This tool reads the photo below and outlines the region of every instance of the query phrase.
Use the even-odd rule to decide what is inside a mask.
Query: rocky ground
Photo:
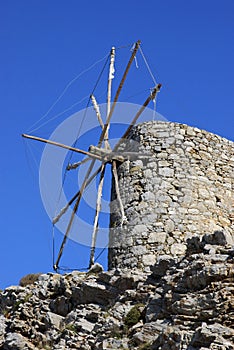
[[[59,350],[74,349],[88,350],[105,349],[155,349],[168,350],[195,349],[234,350],[234,251],[232,238],[220,231],[210,235],[206,235],[200,240],[196,237],[188,242],[187,252],[183,258],[175,259],[170,256],[161,256],[148,274],[138,270],[113,270],[106,272],[95,270],[88,273],[74,272],[65,275],[51,274],[42,274],[34,284],[10,287],[0,294],[0,350],[53,349]]]

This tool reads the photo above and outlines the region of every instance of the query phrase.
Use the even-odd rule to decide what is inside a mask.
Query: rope
[[[108,61],[110,54],[108,54],[108,55],[105,62],[103,67],[100,73],[92,91],[89,97],[82,119],[80,126],[77,133],[76,140],[74,144],[74,146],[75,148],[80,134],[81,130],[82,127],[87,114],[87,110],[90,103],[91,97],[91,95],[93,95],[95,90],[96,90],[97,85],[98,85],[104,71],[108,62]],[[71,159],[72,159],[73,152],[71,152],[70,155],[68,163],[69,164],[71,163]],[[67,168],[66,166],[65,175],[67,172]]]
[[[116,51],[117,50],[128,48],[133,46],[132,42],[131,44],[124,45],[122,46],[116,47]]]
[[[38,180],[35,174],[34,170],[35,170],[33,166],[32,167],[32,162],[30,161],[30,157],[31,157],[36,166],[37,172],[38,174],[39,164],[39,163],[36,158],[33,151],[32,152],[32,147],[28,146],[31,144],[28,142],[26,142],[26,139],[23,139],[24,149],[26,160],[29,169],[33,180],[36,184],[38,181]]]
[[[78,267],[74,268],[70,268],[66,266],[58,266],[56,271],[65,271],[63,272],[68,271],[88,271],[89,269],[88,267],[76,268]],[[95,259],[94,262],[95,263],[100,257],[106,249],[108,247],[108,243],[101,251]],[[53,267],[54,265],[54,259],[53,261]]]
[[[94,262],[95,263],[103,253],[106,249],[108,247],[108,243],[101,251],[95,259]]]
[[[75,271],[73,270],[81,271],[85,271],[89,269],[87,268],[83,268],[85,267],[79,268],[69,268],[65,266],[58,266],[56,270],[56,272],[63,271]],[[55,225],[53,225],[53,229],[52,230],[53,234],[53,238],[52,253],[52,263],[53,263],[52,267],[54,268],[55,264]]]
[[[88,266],[87,268],[69,268],[65,266],[60,266],[62,267],[58,267],[56,271],[58,272],[59,271],[65,271],[63,272],[70,271],[86,271],[88,270]]]
[[[139,49],[143,59],[145,63],[151,77],[153,81],[155,86],[157,85],[156,79],[155,78],[151,70],[144,54],[140,45]]]
[[[126,98],[127,101],[131,99],[144,93],[149,91],[148,87],[147,89],[142,90],[134,94],[127,97]]]
[[[66,109],[59,113],[54,116],[39,126],[31,130],[30,132],[34,132],[46,125],[50,122],[54,120],[70,110],[76,106],[81,103],[89,97],[89,95],[86,96],[80,100],[76,102]]]
[[[86,69],[84,70],[74,78],[70,81],[68,83],[65,87],[61,93],[57,98],[52,104],[47,111],[39,120],[34,123],[31,127],[32,128],[42,121],[42,120],[46,118],[46,117],[49,113],[61,99],[72,84],[76,81],[83,75],[93,68],[99,63],[109,56],[109,53],[94,63]],[[27,131],[30,132],[35,131],[31,129],[31,130]]]

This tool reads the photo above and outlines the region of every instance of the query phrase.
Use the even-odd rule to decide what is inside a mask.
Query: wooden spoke
[[[67,227],[66,232],[63,239],[56,262],[54,266],[54,269],[57,270],[58,268],[59,262],[61,258],[65,244],[67,240],[69,234],[75,217],[75,215],[78,209],[80,201],[84,191],[87,186],[89,179],[90,174],[93,168],[95,161],[95,159],[93,159],[86,174],[80,190],[76,199],[76,202],[70,219]]]
[[[68,164],[66,168],[66,170],[69,170],[67,171],[75,169],[81,165],[84,164],[90,160],[92,159],[90,157],[86,157],[88,158],[85,158],[81,161],[71,164]]]
[[[104,164],[103,163],[101,167],[100,178],[98,188],[97,196],[96,209],[94,221],[93,231],[92,236],[91,249],[90,254],[89,269],[94,263],[94,259],[96,243],[97,236],[98,230],[98,224],[99,216],[101,208],[101,203],[102,195],[104,180],[104,176],[106,165]]]
[[[107,113],[106,118],[107,120],[110,113],[111,99],[111,93],[112,81],[114,77],[114,67],[115,53],[115,49],[116,48],[112,47],[111,52],[110,62],[109,73],[108,81],[107,96]],[[109,131],[109,127],[110,125],[108,123],[108,127],[107,127],[105,132],[104,139],[105,141],[109,139],[109,134],[108,136]]]
[[[116,162],[115,159],[112,163],[112,172],[114,177],[115,185],[116,194],[119,205],[120,210],[121,214],[121,227],[126,220],[126,217],[124,211],[124,209],[120,194],[119,187],[118,178]]]
[[[82,154],[87,155],[92,158],[99,159],[97,160],[102,160],[99,156],[95,155],[94,155],[91,153],[74,147],[68,146],[58,142],[53,141],[38,137],[30,135],[24,134],[22,134],[22,137],[35,140],[38,141],[49,144],[66,149],[73,151],[77,153],[81,153]]]
[[[97,118],[102,129],[103,131],[104,125],[101,115],[99,106],[94,95],[91,95],[90,98],[97,116]]]
[[[124,83],[125,81],[130,68],[133,61],[139,48],[141,42],[138,40],[135,45],[134,49],[127,65],[120,83],[116,93],[114,99],[109,115],[107,117],[106,123],[103,130],[99,140],[99,144],[98,145],[102,144],[103,139],[105,138],[106,132],[109,127],[110,121],[114,111],[114,109],[118,99]]]
[[[91,100],[93,104],[95,112],[96,112],[97,118],[102,129],[102,130],[104,129],[104,125],[101,115],[99,106],[96,100],[94,95],[91,95]],[[104,140],[105,144],[105,148],[111,150],[110,144],[109,144],[108,140]]]
[[[80,194],[80,189],[71,199],[67,204],[67,205],[62,208],[60,212],[53,220],[53,224],[56,224],[62,216],[64,214],[65,214],[70,205],[75,201]],[[101,165],[89,178],[87,182],[86,187],[89,185],[101,170]]]
[[[123,138],[124,140],[129,134],[135,124],[151,100],[155,100],[154,99],[156,96],[157,92],[159,92],[161,87],[161,84],[158,84],[153,90],[142,106],[133,119],[131,123],[123,135],[115,146],[113,151],[116,151],[121,143]]]

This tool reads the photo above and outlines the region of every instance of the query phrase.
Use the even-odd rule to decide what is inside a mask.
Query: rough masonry
[[[118,166],[118,171],[120,194],[125,211],[126,221],[121,225],[121,216],[113,182],[112,194],[110,232],[109,268],[138,268],[148,271],[150,266],[156,262],[157,257],[165,254],[173,256],[183,256],[186,252],[188,240],[195,236],[200,236],[218,231],[225,231],[230,237],[230,242],[234,226],[234,143],[219,136],[197,128],[177,123],[152,121],[140,124],[134,127],[129,137],[129,141],[125,147],[138,152],[139,156],[137,160],[128,160]],[[142,154],[151,154],[147,157],[143,157]]]
[[[21,281],[21,286],[12,286],[0,293],[0,350],[115,350],[119,349],[142,350],[234,350],[234,270],[233,266],[234,250],[227,242],[227,237],[223,232],[195,238],[189,243],[186,256],[174,258],[167,256],[160,257],[149,273],[145,273],[138,269],[116,269],[106,272],[84,273],[76,271],[66,275],[48,274],[37,276],[34,284],[26,275]]]

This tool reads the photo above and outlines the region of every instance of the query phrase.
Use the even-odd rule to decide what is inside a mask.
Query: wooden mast
[[[99,221],[99,217],[101,209],[101,204],[103,188],[104,180],[104,175],[106,166],[103,162],[102,166],[98,188],[96,205],[96,209],[93,228],[91,245],[89,265],[90,269],[94,263],[95,249],[98,230]],[[107,98],[107,119],[110,113],[111,99],[111,95],[112,81],[114,77],[114,73],[115,49],[116,48],[112,47],[110,57],[110,61],[108,81]],[[100,124],[103,131],[104,127],[105,127],[101,117],[99,108],[96,101],[94,97],[93,97],[92,101]],[[110,150],[111,148],[108,141],[109,137],[108,133],[110,124],[106,129],[104,136],[105,150]]]
[[[114,160],[113,159],[112,166],[112,173],[114,177],[115,184],[115,188],[117,200],[118,201],[121,214],[121,228],[122,226],[126,220],[124,209],[122,201],[120,194],[118,178],[117,167],[116,161]]]
[[[112,81],[114,77],[114,73],[115,71],[114,67],[115,55],[115,48],[113,47],[112,46],[110,59],[109,74],[108,81],[107,100],[107,106],[106,123],[110,114],[111,98],[111,93]],[[107,147],[106,141],[109,139],[108,135],[110,124],[109,122],[108,125],[105,131],[104,137],[105,145],[106,149]]]
[[[106,165],[104,162],[101,167],[100,178],[99,182],[97,195],[96,210],[92,235],[91,248],[90,253],[89,268],[91,268],[94,263],[95,250],[96,244],[97,234],[98,232],[99,216],[101,208],[102,190],[103,192],[104,177]]]
[[[105,135],[110,123],[110,120],[114,111],[114,109],[118,99],[124,83],[125,81],[130,68],[133,61],[139,48],[141,43],[139,39],[135,44],[133,51],[125,70],[118,88],[114,98],[113,104],[112,104],[110,112],[107,118],[106,123],[102,132],[99,142],[102,142],[105,136]]]

